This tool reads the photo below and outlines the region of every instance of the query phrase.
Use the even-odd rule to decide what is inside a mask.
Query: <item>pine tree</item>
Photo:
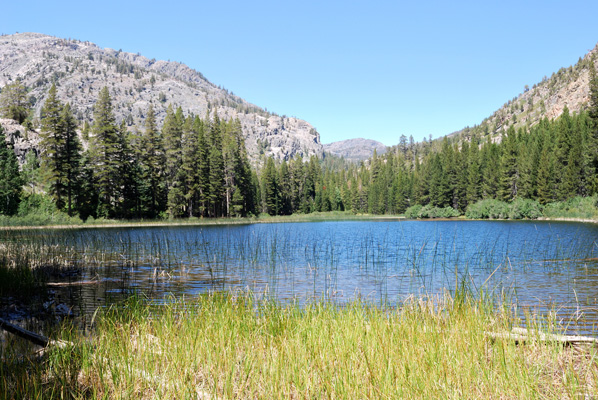
[[[127,129],[126,121],[123,119],[118,130],[118,144],[116,150],[115,160],[117,168],[117,176],[115,180],[117,187],[117,210],[116,215],[121,218],[131,218],[135,216],[139,217],[141,213],[141,196],[142,186],[140,178],[140,168],[130,144],[129,133]]]
[[[268,157],[262,176],[262,185],[264,204],[263,204],[265,212],[271,215],[278,215],[279,201],[279,189],[277,179],[277,172],[272,157]]]
[[[0,93],[0,115],[3,117],[15,120],[21,124],[26,120],[29,112],[29,108],[26,95],[27,91],[19,78],[13,83],[5,86]]]
[[[538,201],[543,204],[554,201],[556,197],[555,194],[555,181],[554,177],[555,161],[554,153],[552,151],[552,146],[548,139],[544,139],[546,140],[544,144],[539,164],[537,182],[537,191]]]
[[[449,206],[451,202],[451,192],[449,184],[449,176],[444,172],[443,165],[440,154],[436,154],[431,158],[429,181],[430,204],[434,206],[443,208]]]
[[[203,217],[208,215],[210,200],[210,186],[209,143],[206,137],[206,125],[209,131],[209,122],[207,119],[205,122],[201,121],[199,117],[196,117],[194,123],[194,130],[197,136],[197,161],[196,161],[198,185],[198,198],[200,215]]]
[[[591,182],[588,182],[589,190],[590,193],[594,193],[598,192],[598,178],[596,172],[598,172],[598,75],[596,72],[594,56],[592,57],[589,69],[590,73],[590,79],[589,84],[590,94],[588,115],[589,115],[591,122],[590,134],[588,136],[586,151],[584,153],[585,157],[584,166],[587,176],[590,176]]]
[[[535,162],[537,149],[534,142],[529,137],[532,133],[528,133],[528,142],[522,141],[519,144],[517,152],[518,155],[517,162],[519,172],[518,189],[517,193],[518,197],[529,199],[535,198],[535,178],[534,164]]]
[[[456,185],[457,201],[454,207],[462,212],[466,210],[468,203],[467,199],[468,177],[468,167],[470,148],[469,142],[466,141],[462,143],[460,152],[455,144],[455,153],[457,157],[456,164],[456,172],[457,180]]]
[[[75,193],[77,189],[80,170],[81,146],[76,132],[77,124],[71,110],[70,104],[63,105],[57,97],[56,88],[53,84],[41,112],[41,131],[40,135],[41,163],[44,179],[48,188],[48,193],[53,197],[56,207],[60,210],[65,209],[69,215],[73,215],[74,207],[73,202]]]
[[[58,209],[63,210],[65,203],[64,198],[66,190],[66,173],[65,156],[64,152],[66,144],[63,119],[62,113],[63,105],[58,98],[55,85],[51,86],[41,112],[41,133],[40,131],[41,165],[44,179],[46,183],[48,192],[52,197]]]
[[[158,131],[153,107],[150,104],[145,122],[145,129],[140,138],[141,147],[139,145],[138,153],[140,176],[140,192],[142,213],[150,218],[155,218],[166,209],[165,171],[165,156],[161,137]]]
[[[476,139],[472,139],[468,158],[467,173],[467,186],[466,195],[468,204],[474,204],[481,199],[481,181],[479,151],[479,145]]]
[[[15,154],[12,148],[8,145],[2,126],[0,126],[0,215],[12,215],[16,214],[19,205],[21,192],[23,183],[19,171],[18,162]]]
[[[118,195],[117,188],[118,165],[116,157],[119,144],[118,131],[112,109],[112,105],[110,95],[107,87],[104,87],[100,92],[98,100],[94,108],[94,122],[92,128],[92,136],[90,139],[90,156],[95,169],[94,180],[97,190],[99,203],[98,206],[98,216],[103,217],[113,217],[115,214],[115,209]]]
[[[587,112],[582,112],[578,121],[578,127],[581,143],[580,177],[580,182],[579,193],[583,196],[590,196],[594,193],[595,173],[595,169],[593,165],[593,161],[594,155],[591,150],[592,144],[591,120],[589,117]]]
[[[165,159],[166,164],[165,171],[167,194],[167,207],[170,217],[181,217],[184,213],[186,202],[183,190],[183,186],[185,181],[184,172],[182,168],[182,138],[183,122],[182,109],[179,107],[175,113],[171,105],[167,108],[167,112],[162,129],[162,135],[164,143]]]
[[[75,194],[77,210],[81,219],[86,220],[90,217],[98,217],[97,213],[99,206],[99,200],[96,186],[94,183],[94,168],[91,155],[88,150],[82,153],[81,162],[81,172],[79,186]]]
[[[493,198],[497,198],[499,187],[501,174],[500,161],[500,151],[497,145],[493,143],[486,143],[483,147],[480,153],[482,185],[482,196],[484,199]]]
[[[581,188],[582,178],[582,170],[583,158],[582,156],[583,140],[580,129],[571,129],[570,136],[570,144],[561,190],[561,197],[564,199],[570,198],[582,194]]]
[[[63,152],[66,202],[67,212],[72,217],[74,209],[74,201],[80,184],[81,164],[81,154],[82,148],[76,130],[77,124],[69,103],[67,103],[62,110],[61,117],[62,131],[64,142]]]
[[[518,196],[518,187],[520,175],[518,162],[517,143],[516,133],[513,125],[511,125],[508,130],[501,143],[503,148],[500,162],[501,166],[500,189],[500,197],[505,201],[512,201]]]
[[[194,128],[195,118],[192,116],[187,117],[183,126],[182,147],[182,161],[181,168],[183,172],[184,179],[184,195],[186,202],[187,217],[193,217],[195,212],[195,205],[197,204],[199,195],[198,161],[198,134]]]
[[[216,217],[222,216],[224,189],[224,162],[222,154],[222,142],[221,125],[216,110],[214,113],[214,119],[209,126],[208,156],[209,170],[209,182],[210,186],[209,195],[209,200],[211,216]]]
[[[291,194],[292,196],[291,187],[291,179],[289,169],[287,164],[284,159],[281,163],[279,168],[278,183],[280,194],[280,206],[279,213],[282,215],[289,215],[293,213],[292,207]]]
[[[296,156],[291,162],[289,167],[290,181],[291,188],[290,189],[290,193],[292,208],[294,212],[301,211],[302,209],[302,203],[305,179],[305,168],[303,160],[301,156]]]
[[[565,105],[563,112],[554,125],[556,130],[555,136],[554,153],[554,178],[555,190],[554,194],[556,200],[561,201],[567,199],[569,195],[570,187],[566,176],[568,168],[569,154],[572,143],[571,137],[572,133],[572,125],[571,120],[567,106]]]

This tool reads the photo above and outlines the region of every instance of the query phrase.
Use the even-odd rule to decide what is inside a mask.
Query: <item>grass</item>
[[[101,227],[126,227],[149,226],[194,225],[221,225],[263,223],[309,222],[377,219],[384,216],[365,214],[356,214],[350,211],[332,211],[330,212],[316,212],[308,214],[295,214],[284,216],[271,216],[267,214],[261,214],[257,217],[205,218],[160,219],[146,220],[128,220],[96,219],[90,218],[84,222],[77,217],[66,218],[63,213],[61,219],[54,215],[46,215],[40,216],[34,215],[22,216],[0,216],[0,229],[29,229],[37,227],[42,228],[81,228],[90,227],[94,228]]]
[[[74,331],[66,329],[68,339],[77,341],[74,348],[53,351],[43,362],[14,358],[9,347],[4,354],[0,380],[0,396],[7,398],[112,398],[135,399],[160,398],[515,398],[578,398],[597,393],[598,373],[595,348],[568,348],[553,344],[532,344],[520,346],[509,340],[491,341],[484,332],[509,330],[511,326],[522,323],[506,309],[496,309],[487,301],[464,296],[455,298],[448,296],[431,300],[411,299],[399,308],[379,308],[357,300],[343,307],[326,302],[316,302],[303,307],[260,301],[250,294],[210,294],[191,301],[174,301],[166,305],[152,307],[133,298],[121,308],[112,309],[96,317],[96,333],[91,341],[69,335]],[[554,326],[532,318],[527,324],[551,330]]]
[[[43,240],[37,240],[35,236],[28,233],[22,234],[17,235],[9,234],[0,235],[0,297],[12,296],[27,297],[38,293],[50,275],[58,273],[63,273],[67,270],[74,271],[78,268],[78,261],[73,258],[73,247],[62,244],[53,243]]]

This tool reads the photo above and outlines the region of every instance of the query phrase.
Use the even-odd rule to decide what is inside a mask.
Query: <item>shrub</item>
[[[410,207],[405,211],[406,218],[448,218],[461,216],[459,212],[451,207],[440,208],[429,205],[424,206],[418,205]]]
[[[408,208],[407,208],[404,214],[406,218],[415,219],[415,218],[419,218],[419,214],[421,210],[424,206],[417,204]]]
[[[544,211],[544,216],[555,218],[563,217],[568,218],[593,218],[598,216],[598,196],[589,197],[582,197],[578,196],[561,202],[555,202],[546,204]]]
[[[56,208],[55,204],[49,196],[38,194],[28,194],[21,199],[17,215],[12,217],[0,216],[0,225],[21,225],[32,226],[43,225],[66,224],[82,224],[80,217],[71,217],[66,213],[61,211]]]
[[[542,205],[538,202],[534,200],[528,199],[517,199],[510,204],[509,219],[537,219],[543,215],[543,209]]]
[[[498,200],[492,199],[485,199],[478,202],[469,206],[468,207],[465,214],[467,218],[474,219],[503,219],[508,218],[509,214],[509,205],[506,203]]]

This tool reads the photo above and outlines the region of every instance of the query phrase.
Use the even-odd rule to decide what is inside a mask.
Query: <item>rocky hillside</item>
[[[40,139],[39,135],[36,131],[32,131],[14,121],[15,120],[0,118],[0,124],[6,137],[6,141],[11,144],[19,162],[22,165],[25,161],[26,156],[28,151],[32,149],[37,149],[39,145]]]
[[[324,151],[327,153],[342,157],[346,160],[356,162],[368,159],[373,155],[374,150],[376,150],[378,155],[386,152],[386,146],[382,143],[374,140],[358,138],[356,139],[352,139],[330,143],[331,144],[324,144]]]
[[[272,114],[211,83],[200,73],[181,63],[154,60],[137,54],[101,48],[90,42],[62,39],[35,33],[24,33],[0,36],[0,88],[20,78],[29,90],[30,101],[37,117],[51,84],[56,83],[59,97],[63,100],[70,102],[79,121],[91,121],[95,102],[101,89],[107,85],[113,100],[114,111],[118,121],[124,119],[131,128],[143,129],[145,115],[149,105],[153,104],[159,123],[163,120],[169,103],[181,107],[184,111],[204,117],[208,111],[217,110],[220,119],[237,118],[241,121],[248,151],[254,162],[262,154],[272,155],[278,158],[290,158],[296,155],[321,155],[323,151],[318,132],[308,122],[296,118]]]
[[[598,44],[594,49],[579,59],[575,65],[563,68],[530,87],[526,85],[521,93],[506,103],[489,117],[483,120],[480,125],[469,127],[448,136],[462,135],[466,140],[474,133],[482,137],[487,136],[494,140],[498,140],[502,132],[506,130],[509,126],[514,125],[516,129],[523,126],[533,126],[546,117],[550,119],[558,118],[566,105],[572,114],[587,108],[589,100],[589,66],[598,66]]]

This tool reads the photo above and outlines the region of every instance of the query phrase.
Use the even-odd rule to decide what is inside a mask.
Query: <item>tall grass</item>
[[[465,295],[424,300],[412,298],[397,308],[383,308],[357,300],[343,306],[324,301],[301,306],[260,301],[250,294],[222,294],[216,293],[185,301],[179,300],[159,306],[144,305],[136,299],[97,316],[96,332],[90,343],[79,337],[75,348],[54,351],[44,363],[30,364],[25,359],[19,368],[4,364],[0,380],[0,396],[20,398],[113,398],[134,399],[157,398],[585,398],[596,393],[598,378],[595,348],[569,348],[554,344],[531,343],[519,346],[509,339],[490,340],[486,332],[503,332],[522,322],[506,308],[496,308],[486,300]],[[531,329],[547,322],[530,319],[526,322]]]

